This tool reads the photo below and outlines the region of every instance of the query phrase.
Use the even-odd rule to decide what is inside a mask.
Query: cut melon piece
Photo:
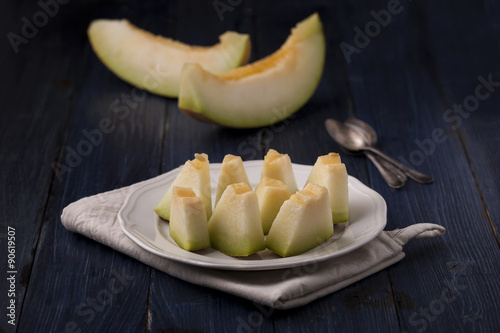
[[[186,187],[192,189],[196,195],[202,199],[205,205],[207,218],[211,216],[212,211],[211,194],[210,173],[208,155],[204,154],[195,154],[195,158],[186,162],[173,182],[157,206],[154,210],[161,217],[166,220],[170,220],[171,205],[172,191],[174,186]]]
[[[288,117],[304,105],[313,94],[320,81],[323,70],[325,57],[325,40],[321,22],[318,14],[314,14],[297,24],[281,48],[271,55],[254,63],[218,75],[209,73],[197,64],[187,64],[183,67],[179,97],[179,108],[187,114],[196,119],[214,122],[228,127],[247,128],[267,126],[278,122]]]
[[[171,212],[171,216],[169,224],[169,234],[182,249],[189,251],[196,251],[210,246],[210,240],[208,230],[208,224],[205,205],[202,199],[196,196],[193,189],[174,186],[172,191]]]
[[[320,156],[317,159],[305,184],[311,183],[320,185],[325,187],[329,192],[333,222],[334,223],[340,223],[347,222],[349,218],[348,187],[348,176],[345,164],[341,163],[340,155],[336,153],[329,153],[328,155]]]
[[[260,181],[255,190],[258,200],[262,225],[264,234],[268,234],[272,224],[278,213],[284,201],[288,200],[292,194],[288,186],[281,181],[270,177],[263,177]]]
[[[250,55],[250,40],[248,35],[234,32],[227,32],[219,37],[220,43],[210,47],[191,46],[162,36],[157,36],[136,27],[126,20],[114,20],[100,19],[92,22],[88,29],[89,39],[95,53],[106,66],[120,78],[137,87],[153,93],[169,97],[177,97],[179,93],[180,80],[183,64],[187,62],[200,64],[205,70],[214,73],[222,73],[247,63]]]
[[[304,189],[292,195],[288,200],[284,202],[272,225],[266,240],[266,244],[267,248],[283,257],[294,256],[310,250],[332,237],[334,232],[328,192],[324,187],[313,184],[308,184]]]
[[[268,177],[280,180],[286,185],[287,185],[292,193],[295,193],[298,189],[290,158],[288,154],[281,154],[274,149],[270,149],[264,158],[263,166],[261,172],[261,179],[264,177]]]
[[[221,166],[218,180],[218,184],[215,201],[215,206],[216,206],[222,194],[228,185],[243,182],[251,186],[245,169],[242,160],[240,156],[230,155],[232,154],[227,154],[224,158]]]
[[[212,247],[227,255],[236,256],[247,256],[261,250],[265,249],[264,235],[260,219],[259,209],[257,197],[248,184],[244,183],[238,183],[227,186],[214,210],[213,214],[209,220],[208,227]]]

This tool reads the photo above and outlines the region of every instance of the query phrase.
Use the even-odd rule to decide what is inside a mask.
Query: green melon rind
[[[178,104],[180,109],[188,115],[196,119],[210,122],[214,122],[227,127],[240,128],[253,128],[271,125],[283,120],[299,110],[313,95],[320,81],[322,75],[325,59],[326,46],[321,22],[318,15],[314,14],[298,24],[285,44],[290,40],[294,41],[296,53],[288,58],[293,59],[285,65],[278,64],[274,69],[239,79],[224,79],[206,72],[198,64],[185,64],[182,72],[181,85]],[[300,58],[304,59],[303,68],[295,70],[296,61]],[[280,74],[280,82],[272,82],[276,72]],[[285,72],[289,73],[287,79],[283,79]],[[284,89],[277,93],[274,89]],[[252,88],[248,89],[244,85],[248,85]]]
[[[198,61],[203,67],[214,73],[223,73],[247,63],[250,55],[250,40],[248,35],[234,32],[227,32],[219,37],[219,44],[209,47],[192,47],[186,44],[161,36],[157,36],[136,27],[126,20],[113,20],[99,19],[91,22],[87,32],[91,46],[98,57],[108,69],[123,80],[134,86],[152,93],[173,98],[178,97],[180,84],[182,67],[186,57],[179,57],[178,49],[188,52],[190,48],[200,51],[213,49],[221,44],[219,56]],[[177,45],[177,56],[168,57],[172,51]]]

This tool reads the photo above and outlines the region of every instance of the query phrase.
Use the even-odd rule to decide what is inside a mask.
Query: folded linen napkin
[[[412,225],[405,228],[391,231],[382,231],[374,240],[354,251],[339,257],[301,267],[262,271],[230,271],[194,266],[167,259],[151,253],[141,248],[123,232],[118,221],[117,214],[128,195],[138,187],[147,183],[156,181],[158,177],[119,189],[80,199],[64,208],[61,218],[62,223],[68,230],[78,233],[128,255],[167,274],[198,285],[216,289],[242,297],[263,305],[278,309],[288,309],[303,305],[347,286],[381,270],[401,260],[405,256],[401,247],[413,238],[432,237],[443,234],[446,230],[442,226],[426,223]]]

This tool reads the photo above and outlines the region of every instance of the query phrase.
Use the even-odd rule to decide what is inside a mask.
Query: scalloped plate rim
[[[382,196],[364,184],[353,176],[349,176],[349,190],[350,220],[349,225],[341,235],[339,239],[328,241],[301,255],[283,258],[260,258],[249,260],[227,256],[213,249],[191,252],[181,249],[162,228],[167,228],[168,222],[162,220],[154,213],[153,209],[182,167],[181,166],[147,181],[135,188],[127,197],[118,213],[118,218],[121,229],[131,240],[143,249],[158,256],[186,264],[209,268],[219,269],[248,271],[253,270],[273,270],[313,264],[349,253],[368,243],[380,234],[386,225],[387,206]],[[263,160],[243,161],[253,189],[258,182]],[[304,183],[313,166],[293,163],[293,168],[298,184]],[[211,180],[213,193],[216,187],[213,182],[217,179],[221,163],[210,163]]]

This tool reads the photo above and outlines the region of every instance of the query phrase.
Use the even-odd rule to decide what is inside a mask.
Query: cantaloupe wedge
[[[313,184],[308,184],[304,189],[292,195],[288,200],[283,203],[277,216],[272,225],[266,240],[266,244],[267,248],[284,257],[292,256],[300,254],[312,249],[332,237],[334,232],[328,192],[324,187]]]
[[[261,172],[261,179],[264,177],[268,177],[280,180],[286,185],[287,185],[292,193],[295,193],[298,189],[290,158],[288,154],[282,154],[273,149],[269,149],[267,153],[264,158],[263,166]]]
[[[211,194],[210,173],[208,155],[203,153],[204,154],[195,154],[195,159],[186,161],[179,173],[170,186],[154,210],[161,217],[166,220],[170,220],[172,192],[174,186],[186,187],[192,189],[196,195],[202,199],[205,205],[207,218],[211,216],[212,211]]]
[[[329,192],[333,223],[341,223],[349,221],[348,183],[348,174],[344,163],[341,163],[340,155],[337,153],[329,153],[328,155],[320,156],[317,159],[305,184],[311,183],[320,185],[325,187]]]
[[[261,250],[265,249],[264,235],[260,219],[258,201],[255,193],[247,183],[238,183],[227,186],[220,199],[208,223],[208,228],[212,247],[227,255],[236,256],[247,256]]]
[[[221,166],[219,175],[215,201],[215,206],[216,206],[222,194],[228,185],[243,182],[251,186],[245,169],[242,160],[240,156],[236,156],[231,154],[227,154],[224,158]]]
[[[112,20],[101,19],[92,21],[88,29],[88,36],[93,49],[102,62],[114,73],[123,80],[139,88],[144,89],[152,93],[169,97],[178,97],[181,73],[184,62],[196,63],[209,72],[214,73],[222,73],[247,63],[250,55],[250,40],[248,35],[234,32],[226,32],[219,37],[220,43],[209,47],[192,46],[167,38],[155,35],[136,27],[126,20]]]
[[[321,22],[318,14],[314,14],[297,24],[281,48],[271,55],[251,64],[237,68],[222,74],[212,74],[196,64],[187,64],[183,67],[178,105],[180,109],[196,119],[214,122],[228,127],[245,128],[267,126],[278,122],[286,118],[295,112],[305,104],[313,94],[321,78],[325,59],[325,40]]]
[[[172,191],[171,212],[171,217],[169,223],[169,234],[182,249],[189,251],[196,251],[210,246],[210,240],[208,230],[208,224],[205,206],[203,200],[195,195],[194,191],[190,188],[186,188],[174,186]]]

